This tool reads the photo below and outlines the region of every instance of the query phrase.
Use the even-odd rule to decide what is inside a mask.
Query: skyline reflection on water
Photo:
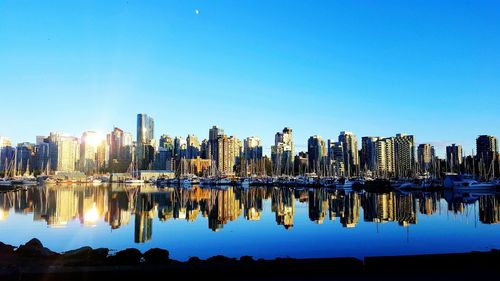
[[[158,189],[150,186],[136,187],[115,184],[104,186],[81,185],[36,187],[9,192],[0,193],[0,241],[18,246],[34,237],[38,238],[48,247],[57,251],[64,251],[83,246],[104,247],[118,250],[133,247],[143,250],[158,247],[170,250],[172,258],[185,260],[191,256],[206,257],[221,254],[232,257],[250,255],[259,258],[290,257],[321,257],[391,255],[427,253],[445,253],[500,248],[498,236],[500,228],[500,198],[499,194],[472,196],[442,192],[388,193],[346,192],[329,189],[307,189],[264,187],[254,187],[247,189],[232,187],[222,189],[193,187],[189,189],[181,188]]]

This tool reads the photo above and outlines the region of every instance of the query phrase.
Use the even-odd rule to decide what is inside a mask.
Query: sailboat
[[[28,159],[25,173],[23,174],[22,183],[24,185],[37,185],[37,181],[36,179],[30,171],[29,159]]]
[[[6,157],[4,167],[4,177],[2,178],[0,178],[0,187],[8,187],[12,186],[12,181],[8,179],[9,166]]]
[[[136,168],[136,162],[134,161],[132,161],[129,167],[129,170],[131,177],[125,180],[124,183],[130,185],[141,185],[145,183],[144,180],[142,180],[138,179],[138,172]]]

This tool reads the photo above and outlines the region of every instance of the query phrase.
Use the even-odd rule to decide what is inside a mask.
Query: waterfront
[[[134,247],[143,251],[155,247],[170,249],[172,259],[186,260],[193,255],[204,258],[220,254],[231,257],[249,255],[258,258],[292,257],[297,258],[324,257],[354,257],[413,254],[461,252],[500,248],[497,234],[500,227],[500,195],[494,194],[477,196],[450,192],[378,193],[337,191],[332,189],[257,187],[245,189],[236,187],[216,188],[172,188],[158,189],[152,186],[132,187],[115,184],[102,186],[80,185],[33,187],[0,194],[0,241],[14,245],[19,245],[36,236],[48,247],[57,251],[64,251],[87,245],[94,247],[104,247],[117,250]]]

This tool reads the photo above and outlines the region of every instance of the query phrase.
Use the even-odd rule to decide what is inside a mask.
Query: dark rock
[[[98,249],[93,249],[92,252],[91,256],[91,260],[96,261],[104,261],[107,257],[109,253],[109,249],[105,248],[96,248]]]
[[[221,255],[216,255],[218,256],[214,256],[207,259],[207,262],[220,263],[224,263],[232,261],[232,259]]]
[[[142,257],[142,253],[137,249],[133,248],[129,248],[124,250],[123,250],[116,253],[115,255],[108,258],[112,264],[121,265],[131,265],[140,263]]]
[[[200,263],[201,261],[202,260],[198,257],[190,257],[188,260],[189,263]]]
[[[15,247],[10,245],[5,244],[1,242],[0,243],[0,264],[10,264],[14,262],[15,258],[15,253],[14,251]]]
[[[43,245],[39,239],[33,238],[25,244],[22,246],[34,249],[39,249],[39,250],[43,249]]]
[[[62,254],[62,258],[67,259],[83,261],[85,261],[89,260],[92,254],[92,250],[93,251],[91,247],[82,247],[77,249],[68,251]]]
[[[157,248],[153,248],[145,252],[144,255],[145,260],[147,263],[158,264],[163,264],[168,262],[169,260],[169,251],[167,250]]]
[[[15,247],[11,245],[5,244],[1,242],[0,243],[0,256],[9,256],[14,255],[14,253]]]
[[[254,260],[252,256],[244,256],[240,257],[240,262],[246,263],[250,263],[254,262]]]
[[[46,258],[51,258],[59,256],[59,254],[50,250],[50,249],[43,247],[43,245],[38,239],[34,238],[25,244],[20,246],[15,252],[17,256],[17,257],[24,258],[37,258],[41,257]]]

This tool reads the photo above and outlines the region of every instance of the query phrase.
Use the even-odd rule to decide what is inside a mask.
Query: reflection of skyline
[[[293,189],[287,188],[273,188],[272,197],[272,211],[275,212],[276,217],[276,221],[278,225],[284,225],[285,229],[289,229],[293,227],[294,222],[295,208],[295,197]]]
[[[363,210],[363,221],[379,223],[394,222],[403,227],[417,223],[418,214],[431,215],[441,212],[440,203],[446,199],[448,211],[457,214],[465,214],[469,205],[478,203],[479,221],[486,224],[500,223],[500,195],[465,197],[447,193],[368,193],[346,192],[329,189],[302,189],[267,187],[206,189],[196,186],[190,189],[176,188],[141,190],[118,185],[106,186],[108,187],[76,186],[40,187],[0,193],[0,220],[8,220],[10,211],[21,214],[33,214],[33,221],[45,221],[49,227],[65,227],[70,221],[77,221],[84,226],[93,227],[100,221],[105,221],[113,230],[126,225],[134,218],[134,242],[143,243],[153,239],[153,220],[156,215],[160,223],[172,219],[193,222],[203,217],[212,231],[218,231],[227,224],[240,218],[250,221],[260,221],[264,212],[264,201],[271,201],[271,210],[275,215],[276,224],[288,229],[293,228],[296,212],[296,204],[306,204],[308,208],[308,217],[310,221],[320,224],[327,220],[333,221],[338,219],[343,227],[352,228],[358,224]]]

